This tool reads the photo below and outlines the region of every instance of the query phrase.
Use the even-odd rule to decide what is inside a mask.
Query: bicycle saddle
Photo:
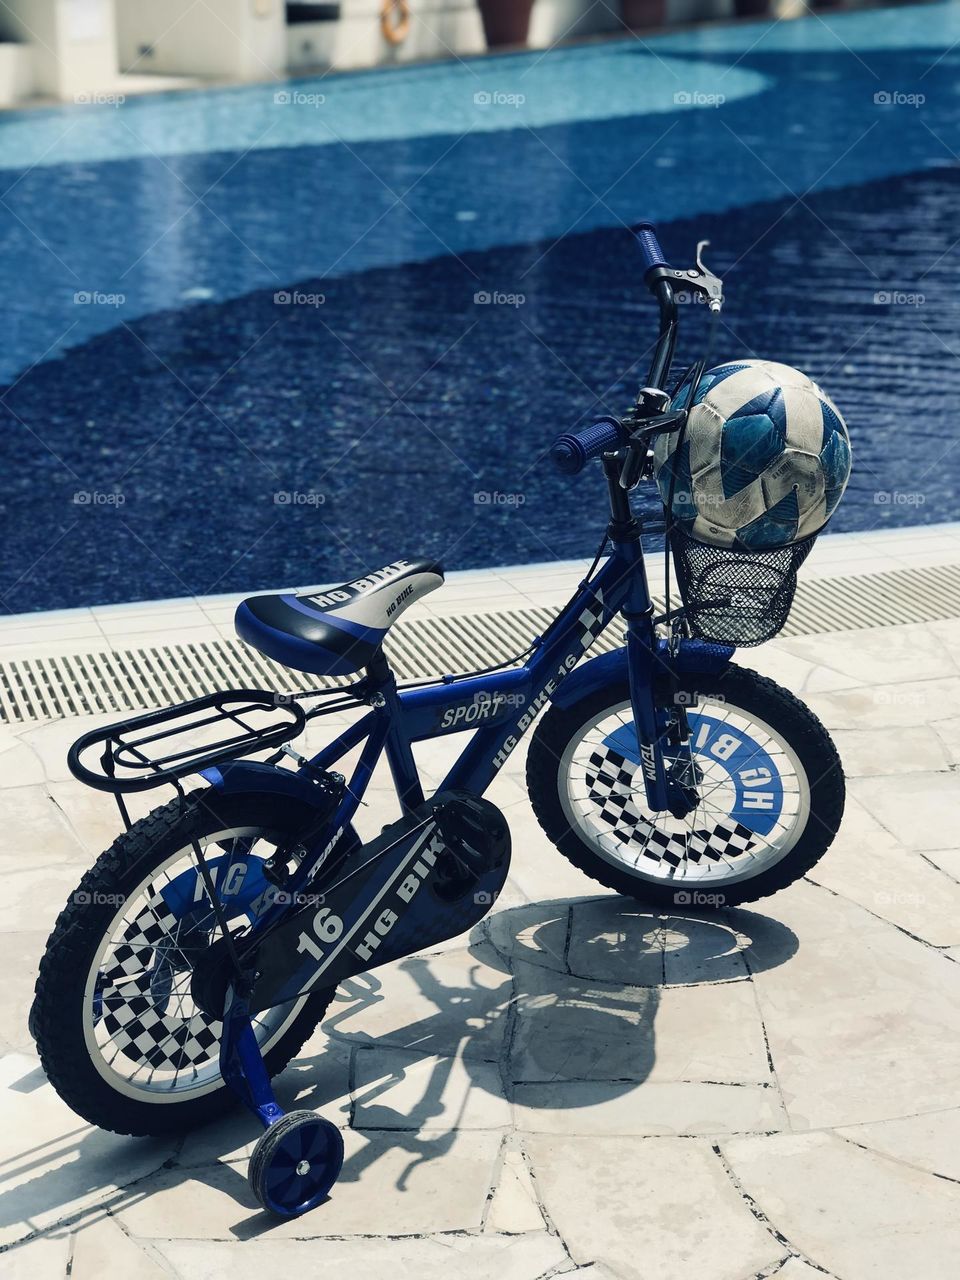
[[[355,580],[320,592],[250,596],[237,607],[234,624],[239,637],[263,654],[284,665],[313,674],[334,676],[353,674],[367,666],[379,648],[389,628],[411,604],[444,583],[442,566],[434,561],[402,559]]]

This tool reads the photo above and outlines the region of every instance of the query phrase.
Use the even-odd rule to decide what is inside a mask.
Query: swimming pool
[[[597,412],[622,412],[641,377],[656,318],[623,223],[653,217],[669,255],[685,263],[702,235],[728,290],[715,359],[750,353],[796,363],[824,385],[845,410],[855,443],[855,477],[833,525],[845,530],[954,519],[960,466],[953,406],[957,377],[956,226],[960,13],[950,4],[703,30],[554,51],[89,106],[11,113],[1,118],[0,282],[6,306],[2,359],[3,549],[0,596],[8,612],[334,580],[403,554],[436,555],[461,568],[589,555],[604,520],[599,480],[562,481],[542,461],[554,434]],[[690,315],[685,355],[695,356],[702,317]]]

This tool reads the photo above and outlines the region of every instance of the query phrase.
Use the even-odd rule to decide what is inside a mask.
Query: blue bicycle
[[[410,605],[441,586],[444,572],[436,562],[404,559],[324,593],[257,595],[242,602],[235,617],[239,635],[260,652],[295,670],[345,678],[339,687],[285,695],[250,688],[223,692],[86,733],[70,750],[73,775],[115,796],[127,829],[86,874],[56,923],[41,964],[30,1023],[47,1076],[68,1105],[91,1123],[123,1134],[164,1134],[207,1121],[240,1098],[265,1127],[250,1164],[250,1185],[265,1208],[288,1217],[324,1200],[339,1173],[344,1148],[337,1128],[310,1111],[281,1112],[270,1085],[321,1022],[338,983],[464,932],[486,915],[508,876],[510,840],[506,819],[483,795],[527,731],[535,726],[526,766],[530,801],[547,836],[568,859],[601,884],[656,907],[731,906],[774,892],[807,873],[832,842],[843,812],[844,780],[836,750],[819,720],[787,690],[732,662],[734,633],[754,642],[785,619],[797,567],[750,566],[750,582],[719,584],[656,617],[648,586],[641,537],[650,530],[632,512],[628,493],[651,473],[654,441],[682,431],[704,369],[702,360],[667,394],[677,327],[676,291],[697,289],[713,311],[721,305],[721,283],[702,265],[681,272],[667,265],[651,229],[638,236],[660,312],[660,331],[647,383],[627,415],[560,438],[551,452],[555,463],[570,475],[601,458],[610,507],[605,543],[573,598],[518,663],[399,689],[382,646],[389,629]],[[402,815],[373,840],[363,844],[352,824],[380,756],[388,760]],[[469,731],[469,740],[434,796],[425,798],[411,748],[420,741]],[[347,730],[310,759],[289,745],[310,723],[346,708],[365,709]],[[176,792],[172,801],[131,823],[125,795],[165,784]],[[618,614],[626,620],[626,646],[583,663],[591,644]],[[337,768],[352,753],[350,777]]]

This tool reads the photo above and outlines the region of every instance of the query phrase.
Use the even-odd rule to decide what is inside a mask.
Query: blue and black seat
[[[348,583],[319,592],[260,595],[245,599],[236,610],[235,624],[238,635],[259,652],[283,665],[313,674],[334,676],[354,674],[368,666],[380,649],[387,631],[409,606],[444,583],[443,568],[435,561],[402,559]]]

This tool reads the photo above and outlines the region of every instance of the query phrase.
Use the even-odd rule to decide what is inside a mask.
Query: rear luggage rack
[[[230,760],[279,746],[298,735],[305,727],[306,715],[301,705],[288,696],[265,690],[241,689],[213,693],[166,709],[136,716],[89,732],[78,739],[68,752],[68,766],[73,776],[90,787],[115,794],[143,791],[179,779]],[[83,754],[100,748],[96,765],[82,762]],[[213,729],[216,725],[223,726],[219,737]]]

